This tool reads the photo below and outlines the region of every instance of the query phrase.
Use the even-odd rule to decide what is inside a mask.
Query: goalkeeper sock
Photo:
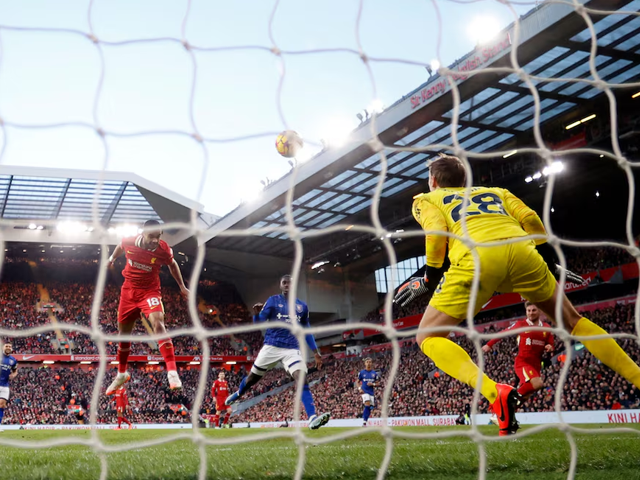
[[[477,366],[471,359],[467,352],[458,345],[446,338],[442,337],[428,337],[422,343],[420,347],[423,353],[429,357],[435,364],[440,369],[449,375],[459,380],[473,388],[476,388],[477,380],[478,376],[481,372]],[[481,393],[488,400],[490,404],[494,403],[498,395],[496,383],[483,373],[482,376]]]
[[[167,339],[159,341],[159,349],[164,359],[166,365],[167,371],[177,371],[173,344],[171,339]]]
[[[312,395],[308,384],[304,383],[301,399],[306,413],[308,418],[310,418],[316,414],[316,411]]]
[[[119,342],[117,354],[118,364],[118,373],[124,373],[127,371],[128,357],[129,357],[131,342]]]
[[[4,408],[0,408],[0,425],[2,422],[4,414],[4,410],[5,410]]]
[[[534,392],[536,390],[535,389],[531,383],[532,382],[525,382],[525,383],[521,385],[518,389],[518,393],[522,395],[522,396],[526,396]]]
[[[370,406],[366,406],[364,407],[363,416],[363,421],[366,423],[368,420],[370,416],[371,411],[371,407]]]
[[[584,345],[596,358],[622,376],[638,388],[640,388],[640,368],[624,351],[613,338],[605,338],[607,339],[589,340],[581,340]],[[578,322],[571,333],[576,336],[590,336],[606,334],[606,331],[589,320],[583,317]]]

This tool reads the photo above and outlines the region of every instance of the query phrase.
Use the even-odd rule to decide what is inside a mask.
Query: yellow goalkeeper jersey
[[[476,242],[490,242],[508,238],[521,237],[530,234],[546,234],[545,229],[538,215],[518,198],[506,189],[483,187],[472,187],[469,196],[469,201],[466,212],[468,235]],[[424,230],[450,232],[459,236],[464,236],[462,218],[465,187],[459,188],[439,188],[431,192],[415,196],[412,211],[414,217]],[[435,234],[426,234],[426,251],[427,265],[438,268],[442,266],[446,252],[447,242],[449,242],[449,257],[452,263],[456,263],[468,252],[468,248],[459,240]],[[536,240],[537,244],[545,243],[545,239]]]

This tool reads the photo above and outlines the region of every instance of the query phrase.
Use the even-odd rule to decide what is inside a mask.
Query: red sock
[[[518,388],[518,393],[519,393],[523,396],[527,396],[535,391],[535,389],[531,383],[532,382],[527,382],[523,384]]]
[[[224,425],[228,424],[230,417],[230,413],[227,413],[224,418],[223,423]]]
[[[215,416],[214,414],[213,420],[214,426],[219,426],[219,423],[220,415],[216,414]]]
[[[122,427],[121,426],[122,421],[122,417],[118,416],[120,417],[117,417],[118,423],[118,428]]]
[[[118,362],[118,372],[123,373],[127,371],[128,359],[129,356],[131,343],[129,342],[120,342],[118,348],[117,354]]]
[[[130,427],[132,424],[126,417],[122,417],[123,421],[129,425]]]
[[[174,350],[173,344],[171,339],[168,339],[159,341],[159,349],[165,361],[166,367],[168,371],[177,371],[175,359]]]

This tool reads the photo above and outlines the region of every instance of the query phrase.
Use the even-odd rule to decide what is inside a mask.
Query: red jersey
[[[547,331],[526,331],[517,337],[517,342],[519,350],[516,360],[525,360],[540,363],[542,359],[542,355],[546,345],[554,346],[554,338],[552,333]],[[540,320],[537,322],[532,322],[527,319],[523,319],[516,322],[507,329],[507,331],[518,328],[525,328],[530,326],[545,327],[550,327],[550,325]],[[502,338],[496,338],[487,343],[491,347],[500,341]]]
[[[222,380],[216,380],[213,385],[211,392],[212,396],[220,403],[224,403],[229,394],[228,382],[226,380],[220,381]]]
[[[120,245],[125,253],[126,261],[126,265],[122,273],[125,279],[123,286],[146,289],[160,289],[160,283],[159,272],[162,265],[170,265],[174,259],[172,250],[165,241],[160,240],[157,248],[153,251],[142,248],[143,238],[141,234],[136,237],[123,238]]]
[[[115,392],[116,407],[124,409],[127,405],[128,407],[128,399],[126,393],[124,389],[120,389]]]

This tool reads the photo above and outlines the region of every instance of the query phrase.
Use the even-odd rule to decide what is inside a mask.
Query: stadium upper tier
[[[18,331],[44,325],[50,326],[51,330],[42,335],[10,338],[17,354],[59,354],[98,355],[98,347],[87,334],[57,328],[61,323],[89,327],[98,267],[97,260],[61,259],[36,259],[29,262],[24,258],[6,257],[3,272],[3,281],[0,285],[0,307],[3,317],[3,328]],[[211,331],[227,326],[251,323],[251,314],[233,285],[202,279],[197,289],[199,317],[204,327]],[[610,248],[568,250],[567,267],[583,272],[591,272],[614,265],[628,264],[631,260],[625,252]],[[220,356],[255,355],[262,344],[262,332],[256,331],[229,336],[213,336],[208,339],[211,354]],[[172,330],[193,325],[186,303],[173,284],[173,280],[164,272],[163,301],[167,317],[167,329]],[[111,275],[103,295],[99,318],[103,333],[115,334],[117,330],[117,311],[120,293],[116,275]],[[193,336],[174,337],[175,354],[184,356],[199,355],[203,352],[199,341]],[[480,324],[514,317],[521,313],[522,306],[519,302],[515,307],[499,308],[476,320]],[[628,295],[637,289],[637,283],[617,284],[613,275],[607,289],[599,297]],[[132,343],[132,355],[157,355],[157,343],[141,341]],[[422,301],[405,309],[393,309],[393,319],[405,318],[420,313],[425,306]],[[361,320],[379,323],[383,318],[378,308]],[[144,335],[149,332],[147,325],[139,321],[134,334]],[[580,303],[593,301],[589,293],[600,288],[588,288],[584,293],[585,297]],[[117,344],[109,342],[107,346],[107,354],[115,356]]]
[[[57,368],[23,369],[12,386],[12,400],[5,414],[5,423],[57,424],[77,422],[68,406],[73,398],[75,405],[87,399],[87,392],[91,392],[97,369]],[[440,374],[411,341],[402,350],[398,373],[394,383],[389,412],[389,416],[412,416],[463,413],[473,393],[470,388],[446,375]],[[563,390],[561,408],[565,410],[594,410],[628,408],[639,408],[640,392],[599,362],[585,350],[581,350],[573,361]],[[195,396],[200,372],[196,369],[180,371],[185,391],[180,396],[168,390],[163,372],[131,367],[133,379],[127,388],[132,410],[130,420],[137,423],[191,422],[189,418],[172,411],[171,405],[183,404],[189,408]],[[357,418],[362,412],[362,401],[354,383],[362,366],[361,357],[327,360],[322,371],[310,374],[310,383],[318,408],[332,413],[332,418]],[[277,369],[267,373],[262,381],[245,398],[250,399],[281,385],[290,385],[283,392],[263,399],[255,406],[234,417],[233,421],[251,422],[291,420],[293,415],[293,387],[283,369]],[[532,396],[523,406],[523,411],[553,411],[555,390],[562,365],[563,342],[556,342],[555,350],[546,361],[542,372],[545,379],[545,388]],[[495,345],[493,352],[485,358],[487,372],[499,381],[516,383],[513,362],[517,348],[514,337]],[[634,333],[633,303],[590,312],[591,319],[613,333]],[[374,359],[374,368],[382,373],[383,381],[379,391],[386,386],[392,357],[391,350],[371,354]],[[115,404],[109,397],[101,396],[97,407],[99,423],[113,423],[115,419]],[[207,380],[202,413],[213,413],[212,399],[208,393],[218,372],[211,369]],[[637,363],[640,359],[640,352],[636,340],[626,339],[619,342]],[[231,390],[236,389],[245,371],[226,372]],[[475,350],[466,337],[458,337],[459,343],[471,353]],[[488,404],[482,399],[479,412],[488,412]],[[111,380],[108,376],[103,379],[103,391]],[[381,415],[377,404],[372,417]]]
[[[410,214],[411,197],[426,188],[427,169],[426,161],[440,152],[453,150],[455,132],[456,146],[467,151],[474,168],[474,181],[507,187],[514,182],[524,187],[524,179],[543,167],[541,156],[517,153],[520,147],[539,147],[534,139],[535,99],[529,84],[515,72],[510,53],[515,51],[518,65],[530,76],[539,100],[539,120],[545,145],[553,151],[590,146],[609,150],[610,112],[607,98],[603,90],[592,83],[590,67],[591,33],[583,18],[571,6],[555,2],[544,2],[519,20],[519,32],[514,23],[506,28],[491,42],[478,47],[380,113],[374,123],[370,118],[351,134],[344,146],[329,146],[312,159],[300,164],[296,175],[292,214],[297,227],[307,231],[344,224],[339,231],[305,240],[305,260],[312,262],[324,259],[345,264],[383,250],[378,242],[372,242],[372,235],[349,231],[349,225],[371,225],[369,207],[383,167],[375,137],[386,145],[387,163],[379,214],[383,226],[391,232],[408,226],[416,228]],[[607,14],[611,11],[639,11],[640,0],[592,1],[579,1],[587,7],[608,11],[593,18],[598,48],[594,60],[600,79],[614,88],[618,111],[618,135],[624,140],[635,131],[640,120],[637,107],[633,108],[632,96],[638,89],[620,88],[640,78],[640,16],[631,14]],[[220,236],[226,230],[250,228],[282,228],[287,226],[285,199],[293,176],[289,174],[265,188],[260,200],[245,204],[216,222],[207,233],[210,247],[286,257],[293,256],[294,245],[284,231],[265,232],[262,236]],[[555,220],[570,214],[557,207],[568,194],[563,186],[554,193]],[[603,178],[603,173],[590,165],[588,170],[578,166],[572,172]],[[450,32],[444,31],[442,41],[449,41]],[[480,155],[483,161],[473,162]]]

